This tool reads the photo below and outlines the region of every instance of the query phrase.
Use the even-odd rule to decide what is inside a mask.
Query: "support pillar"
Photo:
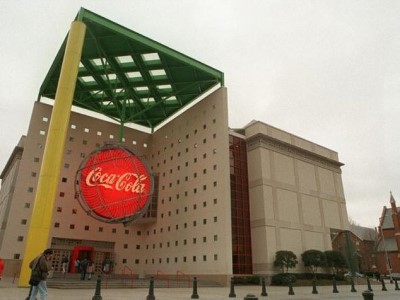
[[[54,103],[53,110],[49,126],[47,136],[37,188],[31,219],[27,235],[27,240],[21,270],[19,281],[19,286],[27,288],[30,275],[29,263],[35,257],[44,251],[49,245],[49,237],[56,194],[58,189],[60,173],[65,145],[65,141],[69,123],[71,108],[76,85],[77,77],[84,41],[86,26],[82,21],[74,21],[71,26],[67,41],[62,65]]]

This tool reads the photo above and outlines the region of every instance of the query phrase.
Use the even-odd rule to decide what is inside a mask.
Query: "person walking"
[[[90,260],[89,260],[87,269],[88,279],[89,280],[91,280],[91,278],[94,272],[94,265],[92,261]]]
[[[62,272],[64,276],[65,278],[65,276],[68,271],[68,264],[69,260],[67,256],[68,255],[64,255],[62,258]]]
[[[84,258],[80,263],[80,270],[81,276],[80,278],[81,280],[85,280],[86,275],[87,271],[88,263],[89,262],[87,258]]]
[[[77,258],[76,259],[74,262],[74,271],[78,273],[80,273],[80,260],[81,259]]]
[[[51,261],[53,253],[53,250],[47,248],[45,251],[30,262],[29,266],[31,269],[31,278],[30,283],[32,283],[32,289],[29,300],[35,300],[38,292],[41,300],[47,300],[48,292],[46,281],[48,274],[51,269]],[[32,279],[36,278],[39,282],[34,283]]]

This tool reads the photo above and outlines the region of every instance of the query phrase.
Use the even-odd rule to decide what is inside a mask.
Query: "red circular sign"
[[[77,185],[80,203],[86,211],[94,217],[103,221],[110,222],[125,222],[133,219],[141,214],[147,206],[148,200],[152,193],[152,178],[146,166],[141,159],[132,152],[122,146],[108,145],[90,155],[82,164],[77,174]]]

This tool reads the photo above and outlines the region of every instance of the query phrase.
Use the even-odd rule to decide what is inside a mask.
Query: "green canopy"
[[[76,19],[85,23],[87,28],[74,97],[73,105],[103,114],[123,124],[128,123],[135,123],[152,129],[209,90],[219,85],[223,85],[224,75],[219,71],[157,42],[113,22],[81,7]],[[60,74],[61,67],[67,39],[65,39],[40,89],[38,101],[43,97],[54,99]]]

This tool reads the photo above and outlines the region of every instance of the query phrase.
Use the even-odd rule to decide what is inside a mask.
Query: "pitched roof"
[[[372,228],[364,227],[356,225],[350,225],[350,231],[360,239],[364,241],[376,241],[377,237],[377,232]]]

